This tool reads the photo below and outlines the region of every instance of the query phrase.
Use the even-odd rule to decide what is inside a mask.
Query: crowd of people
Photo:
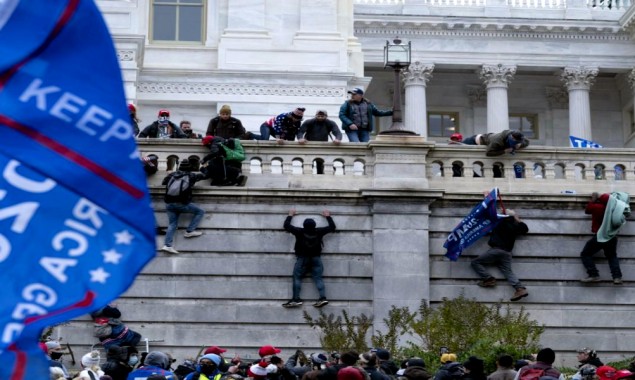
[[[51,380],[75,379],[80,380],[260,380],[564,380],[565,376],[554,365],[557,354],[550,348],[543,348],[536,354],[530,354],[518,359],[506,354],[497,356],[495,371],[486,371],[485,360],[469,354],[465,361],[458,361],[456,354],[444,351],[438,362],[426,364],[425,360],[418,357],[411,357],[396,362],[388,350],[380,348],[360,353],[353,350],[340,353],[315,352],[307,355],[301,350],[297,350],[284,361],[280,349],[270,345],[259,347],[257,359],[245,360],[238,355],[231,358],[223,356],[228,351],[218,346],[211,346],[199,352],[196,358],[186,358],[180,361],[174,358],[168,352],[155,351],[139,353],[134,346],[110,346],[104,362],[99,351],[92,351],[81,357],[81,371],[71,376],[61,362],[60,355],[54,356],[56,341],[46,342],[51,360]],[[604,364],[599,358],[595,350],[586,347],[578,350],[576,373],[568,377],[573,380],[635,380],[635,361],[631,363],[628,369],[618,369]]]

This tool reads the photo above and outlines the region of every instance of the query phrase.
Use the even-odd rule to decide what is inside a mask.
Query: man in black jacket
[[[140,138],[159,138],[163,139],[172,138],[187,138],[186,134],[175,124],[169,120],[170,116],[169,110],[161,109],[158,113],[158,119],[154,122],[143,129],[138,136]]]
[[[517,301],[524,297],[528,296],[528,292],[514,273],[511,266],[512,260],[512,252],[517,236],[528,234],[528,227],[513,210],[507,210],[508,216],[501,220],[492,232],[488,244],[491,248],[474,259],[471,263],[472,268],[481,278],[477,285],[484,287],[494,287],[496,284],[496,279],[484,269],[484,265],[496,265],[510,284],[514,287],[515,291],[510,300]]]
[[[203,173],[191,173],[192,167],[187,159],[181,162],[177,171],[170,174],[162,181],[163,185],[166,185],[166,193],[164,198],[169,224],[165,239],[164,245],[161,250],[169,253],[176,254],[180,253],[172,246],[174,236],[178,227],[178,220],[181,213],[190,213],[194,215],[184,234],[185,239],[203,235],[200,231],[195,231],[204,215],[204,210],[192,202],[192,188],[196,182],[206,178]]]
[[[323,271],[323,264],[320,256],[322,252],[322,240],[323,236],[331,232],[335,231],[336,227],[332,219],[328,210],[323,210],[322,215],[327,219],[328,225],[327,227],[316,228],[316,221],[310,218],[304,219],[303,228],[296,227],[291,225],[291,220],[296,214],[296,209],[291,209],[284,223],[284,229],[294,235],[296,239],[294,248],[296,256],[296,261],[293,272],[293,298],[281,306],[288,308],[301,306],[304,302],[299,298],[300,294],[303,276],[310,271],[318,291],[319,295],[319,300],[312,305],[316,307],[322,307],[328,304],[325,293],[325,288],[322,277]]]

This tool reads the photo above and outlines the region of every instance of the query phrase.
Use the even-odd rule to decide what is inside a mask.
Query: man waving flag
[[[499,221],[496,209],[496,201],[499,195],[498,188],[494,188],[490,193],[486,195],[482,202],[475,206],[470,212],[453,230],[448,236],[443,246],[447,251],[445,255],[452,261],[457,261],[462,251],[471,245],[481,237],[495,228]]]
[[[0,130],[3,140],[0,146],[0,281],[3,285],[0,317],[0,379],[48,379],[48,363],[37,342],[43,328],[98,309],[117,297],[131,285],[135,276],[154,255],[154,221],[144,175],[137,152],[126,104],[119,66],[111,38],[96,5],[91,0],[0,0]]]

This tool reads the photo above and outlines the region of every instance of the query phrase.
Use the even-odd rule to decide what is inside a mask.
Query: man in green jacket
[[[342,123],[342,127],[347,135],[350,142],[368,142],[370,139],[370,134],[374,129],[374,116],[392,116],[393,110],[380,110],[373,104],[363,97],[364,91],[358,87],[353,90],[347,92],[351,95],[351,99],[344,102],[340,108],[339,117]]]
[[[245,158],[245,153],[239,139],[230,138],[226,140],[220,137],[206,136],[201,142],[210,149],[210,153],[203,158],[200,164],[204,167],[201,171],[205,173],[211,180],[211,185],[218,186],[245,186],[248,178],[247,176],[242,175],[242,162]]]

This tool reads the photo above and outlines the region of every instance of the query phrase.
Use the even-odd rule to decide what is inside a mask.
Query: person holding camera
[[[241,144],[239,139],[224,139],[218,136],[206,136],[202,141],[203,145],[209,148],[210,153],[205,156],[201,162],[202,167],[201,171],[206,174],[207,178],[211,178],[211,185],[216,186],[245,186],[248,178],[247,176],[242,175],[242,162],[245,158],[244,149]]]

